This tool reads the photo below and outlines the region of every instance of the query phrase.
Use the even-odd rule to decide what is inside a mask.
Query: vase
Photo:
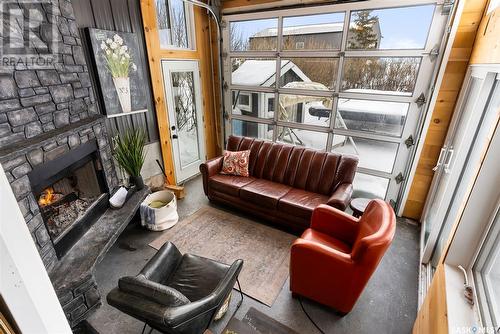
[[[130,184],[136,185],[135,186],[138,191],[139,190],[144,188],[144,183],[143,179],[141,175],[137,176],[130,176],[129,179]]]
[[[119,100],[122,110],[125,113],[131,112],[131,105],[130,82],[130,78],[128,77],[115,77],[117,78],[113,78],[113,80],[115,87]]]

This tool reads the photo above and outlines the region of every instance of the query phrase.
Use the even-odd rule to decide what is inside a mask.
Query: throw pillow
[[[234,151],[236,152],[228,151],[224,151],[223,164],[221,172],[223,174],[249,177],[249,163],[250,149],[245,151]]]

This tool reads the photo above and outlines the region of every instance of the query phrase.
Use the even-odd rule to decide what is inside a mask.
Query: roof
[[[233,85],[259,86],[270,86],[275,82],[276,64],[276,60],[266,60],[250,59],[244,61],[236,70],[232,72],[231,81]],[[303,81],[311,81],[291,60],[281,60],[281,74],[285,73],[291,70]]]
[[[343,31],[344,22],[335,22],[333,23],[312,24],[284,27],[283,28],[283,35],[294,35],[315,34],[326,33],[339,32]],[[268,28],[258,32],[251,37],[262,37],[277,36],[277,28]]]

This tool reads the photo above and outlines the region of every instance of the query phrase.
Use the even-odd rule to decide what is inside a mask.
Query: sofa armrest
[[[334,237],[348,244],[352,244],[354,241],[358,233],[358,219],[342,211],[323,204],[314,209],[311,220],[311,229],[315,230]]]
[[[199,169],[202,175],[203,181],[203,186],[204,192],[208,197],[208,179],[212,176],[220,172],[220,171],[222,167],[223,157],[221,156],[208,160],[200,165]]]
[[[128,276],[120,278],[118,284],[120,290],[141,297],[148,299],[168,307],[172,307],[184,305],[190,303],[189,299],[180,292],[172,288],[159,283],[148,280],[143,274],[136,276]]]
[[[350,201],[352,195],[353,189],[353,187],[351,183],[341,183],[337,188],[331,196],[328,201],[327,204],[340,210],[344,211],[347,207]]]

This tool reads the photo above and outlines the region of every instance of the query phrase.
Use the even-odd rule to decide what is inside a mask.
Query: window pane
[[[369,139],[349,136],[335,135],[333,140],[332,149],[333,152],[355,155],[359,157],[359,167],[361,167],[391,173],[392,171],[398,148],[398,144],[390,142]]]
[[[383,58],[371,57],[360,57],[358,58],[346,58],[343,71],[342,90],[348,92],[352,92],[378,94],[388,94],[410,96],[413,94],[421,58],[419,57],[408,57],[404,58],[388,57]]]
[[[172,72],[172,85],[174,93],[175,113],[175,117],[177,124],[177,131],[179,147],[181,167],[185,167],[194,162],[200,160],[199,139],[197,120],[196,103],[193,72]]]
[[[375,198],[385,199],[386,194],[389,183],[389,179],[372,175],[356,172],[353,183],[353,187],[354,189],[353,194],[353,198],[361,197],[366,198],[374,199]]]
[[[233,135],[250,137],[268,140],[273,140],[273,127],[272,125],[242,120],[232,119],[232,133]]]
[[[409,106],[407,103],[403,103],[365,100],[340,98],[338,102],[338,112],[335,124],[335,128],[363,131],[392,136],[400,137],[402,134]]]
[[[231,22],[229,31],[230,37],[230,47],[231,51],[260,51],[277,50],[277,28],[278,20],[274,18],[272,19],[267,19]]]
[[[329,13],[327,14],[311,15],[307,16],[285,17],[283,20],[283,50],[336,50],[340,49],[342,39],[342,35],[345,13]]]
[[[243,115],[261,118],[265,118],[269,119],[274,117],[274,106],[275,94],[273,93],[254,92],[237,90],[232,90],[232,114],[237,115]]]
[[[276,69],[276,59],[262,58],[231,58],[232,73],[231,78],[231,83],[234,85],[240,85],[270,87],[275,87]]]
[[[324,90],[333,90],[334,88],[338,71],[338,58],[290,58],[288,59],[282,59],[281,76],[280,83],[281,87],[301,89]]]
[[[156,10],[159,36],[161,48],[175,47],[184,48],[190,48],[189,41],[187,24],[184,1],[180,0],[156,0]]]
[[[350,25],[347,45],[348,49],[424,49],[434,10],[434,5],[426,5],[421,6],[372,10],[364,10],[351,12]]]
[[[321,150],[325,150],[327,142],[328,134],[312,131],[287,127],[278,127],[277,141],[285,143],[313,148]]]
[[[330,123],[330,117],[332,108],[333,98],[316,97],[312,96],[298,95],[280,94],[279,98],[278,115],[278,120],[283,121],[316,125],[328,127]]]

